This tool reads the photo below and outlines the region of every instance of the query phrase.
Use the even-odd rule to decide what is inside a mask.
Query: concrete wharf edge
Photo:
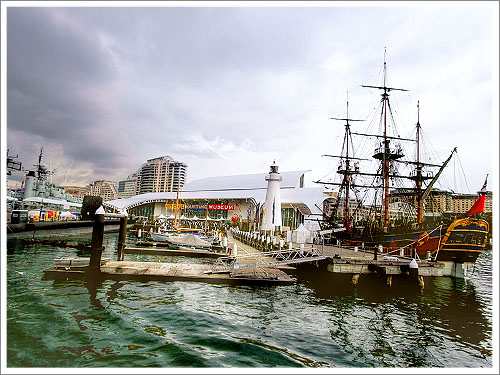
[[[106,279],[121,280],[154,281],[189,281],[237,285],[246,284],[269,285],[287,285],[295,283],[295,280],[282,271],[274,268],[262,268],[241,272],[208,274],[203,271],[211,271],[212,265],[177,263],[141,262],[121,261],[102,261],[100,268],[100,272],[93,271],[93,276]],[[45,269],[43,279],[46,280],[61,280],[75,278],[84,278],[89,276],[88,266],[66,266],[62,265]]]
[[[336,273],[366,274],[371,273],[382,273],[388,275],[393,275],[406,274],[410,269],[409,265],[411,261],[403,261],[374,260],[351,258],[330,258],[329,256],[327,269],[331,272]],[[417,272],[419,276],[443,276],[443,271],[444,265],[436,262],[418,261],[418,267]]]

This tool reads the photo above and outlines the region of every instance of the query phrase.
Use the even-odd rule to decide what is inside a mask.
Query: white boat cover
[[[186,233],[186,234],[177,235],[169,236],[167,239],[167,241],[173,244],[180,245],[198,247],[211,247],[211,244],[207,241],[204,240],[200,238],[196,235]]]

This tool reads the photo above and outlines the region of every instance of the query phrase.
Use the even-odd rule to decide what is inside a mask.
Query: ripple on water
[[[95,283],[78,280],[58,282],[41,280],[43,269],[51,265],[54,258],[88,256],[73,249],[11,243],[7,258],[7,363],[9,367],[378,367],[491,367],[492,354],[491,253],[482,254],[469,282],[444,277],[426,280],[426,288],[421,293],[413,288],[404,288],[398,279],[392,289],[374,279],[355,288],[348,284],[339,284],[327,274],[318,276],[318,280],[299,278],[297,285],[264,287],[216,285],[190,282],[142,282],[108,281]],[[115,237],[106,235],[104,257],[115,259]],[[166,259],[157,257],[146,260],[161,261]],[[186,257],[175,261],[189,261]]]

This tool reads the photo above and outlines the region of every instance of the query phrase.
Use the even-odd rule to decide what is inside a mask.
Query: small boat
[[[168,237],[169,237],[173,234],[165,233],[150,233],[150,238],[151,236],[152,241],[157,242],[167,242]]]
[[[193,234],[185,233],[183,234],[175,235],[171,235],[166,238],[167,242],[174,245],[190,247],[200,249],[211,249],[212,243],[204,240],[198,236]]]

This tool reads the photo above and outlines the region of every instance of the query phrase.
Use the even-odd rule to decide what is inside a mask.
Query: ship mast
[[[417,224],[421,224],[423,222],[422,217],[423,206],[422,197],[422,166],[420,163],[420,132],[421,128],[419,120],[419,100],[417,103],[417,113],[416,136],[416,149],[417,153],[416,154],[417,158],[416,163],[417,161],[416,174],[416,187],[417,219]]]
[[[345,151],[345,156],[341,156],[342,159],[345,160],[345,169],[339,168],[338,173],[342,174],[344,175],[339,192],[343,189],[345,189],[344,206],[343,212],[344,220],[344,225],[346,225],[349,220],[349,205],[350,199],[349,194],[351,186],[351,180],[350,176],[358,171],[352,170],[350,164],[351,159],[349,155],[349,139],[351,138],[351,134],[349,121],[364,121],[362,120],[349,119],[349,109],[348,93],[347,91],[346,114],[346,118],[330,118],[334,120],[345,121],[345,129],[344,142],[346,153]],[[340,193],[337,201],[337,203],[340,198]]]
[[[390,139],[394,137],[388,137],[387,130],[387,112],[390,111],[389,94],[390,91],[409,91],[405,89],[391,88],[386,85],[387,72],[386,59],[386,51],[384,51],[384,67],[383,86],[374,86],[362,85],[362,87],[373,88],[383,90],[382,97],[382,115],[384,128],[383,135],[383,143],[381,147],[375,151],[373,158],[380,160],[382,164],[382,177],[384,185],[384,213],[383,226],[385,231],[389,225],[389,211],[390,189],[390,166],[391,162],[404,156],[399,149],[392,151],[390,147]]]

